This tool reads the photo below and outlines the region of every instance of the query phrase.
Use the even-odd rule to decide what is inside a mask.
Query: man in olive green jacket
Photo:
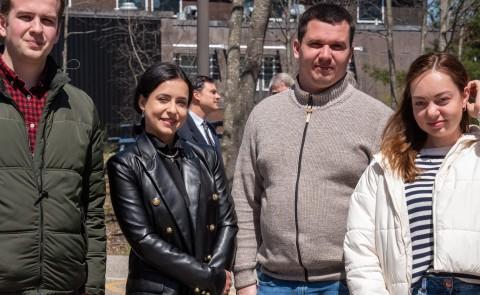
[[[104,190],[102,148],[102,132],[94,104],[84,92],[68,84],[68,79],[48,56],[58,38],[60,18],[64,7],[64,0],[2,0],[0,6],[0,33],[5,46],[0,56],[0,281],[0,294],[104,294],[106,243],[103,206],[105,194]]]

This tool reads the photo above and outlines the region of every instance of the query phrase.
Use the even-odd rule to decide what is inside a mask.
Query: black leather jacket
[[[225,269],[230,269],[233,260],[235,245],[235,237],[238,230],[234,207],[222,166],[212,148],[200,146],[186,141],[180,142],[183,148],[181,169],[190,205],[187,206],[180,191],[164,165],[147,135],[143,133],[137,139],[137,144],[114,156],[107,162],[112,204],[122,231],[132,248],[129,261],[129,273],[127,283],[127,294],[190,294],[199,293],[222,294],[225,282]]]

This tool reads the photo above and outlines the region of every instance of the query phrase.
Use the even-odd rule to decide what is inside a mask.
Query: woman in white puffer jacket
[[[468,76],[462,64],[452,54],[432,53],[418,57],[409,69],[402,101],[398,109],[388,122],[382,140],[381,150],[363,174],[352,196],[344,245],[347,282],[351,294],[393,294],[397,295],[416,294],[480,294],[480,128],[468,125],[469,115],[476,117],[480,111],[480,81],[468,81]],[[475,102],[469,102],[470,96],[476,97]]]

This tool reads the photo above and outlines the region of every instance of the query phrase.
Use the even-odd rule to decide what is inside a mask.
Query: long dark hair
[[[418,57],[411,65],[406,77],[406,85],[403,93],[402,100],[399,107],[389,120],[383,134],[381,149],[382,154],[384,155],[391,169],[405,181],[410,182],[415,180],[415,178],[420,171],[415,167],[415,159],[417,154],[424,145],[427,139],[427,135],[418,125],[414,117],[413,113],[411,91],[410,87],[412,82],[426,72],[433,70],[440,72],[449,76],[462,94],[468,82],[468,75],[463,65],[455,56],[444,53],[430,53]],[[459,127],[463,133],[468,132],[469,120],[468,113],[464,110]]]

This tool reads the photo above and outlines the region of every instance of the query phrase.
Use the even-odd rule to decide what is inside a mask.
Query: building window
[[[392,7],[421,7],[422,3],[422,1],[420,0],[392,0]]]
[[[174,57],[174,61],[177,65],[181,67],[184,72],[191,78],[195,77],[196,74],[197,76],[197,64],[196,55],[180,54],[176,53]]]
[[[134,10],[157,11],[170,11],[174,13],[178,13],[179,9],[180,9],[181,5],[177,0],[116,0],[116,9],[127,10]]]
[[[145,0],[118,0],[118,4],[117,8],[123,10],[145,10],[146,5],[147,5]],[[149,0],[147,0],[147,3],[148,3]]]
[[[174,57],[174,63],[181,67],[184,71],[190,78],[194,78],[198,73],[197,59],[196,55],[176,53]],[[209,75],[212,79],[216,80],[220,80],[220,74],[218,62],[216,54],[210,54],[209,59]]]
[[[269,85],[271,80],[274,75],[280,72],[281,72],[281,67],[279,57],[276,55],[272,56],[266,56],[263,58],[263,62],[261,68],[259,79],[257,83],[257,91],[269,91]]]
[[[357,13],[357,23],[383,23],[384,19],[384,0],[358,0]]]
[[[217,80],[221,80],[220,72],[219,67],[217,55],[216,53],[210,55],[209,64],[209,75],[212,79]]]
[[[270,18],[279,19],[284,22],[287,14],[289,14],[291,20],[295,20],[298,17],[305,12],[306,8],[304,4],[300,4],[298,0],[273,0],[271,9]]]
[[[263,59],[256,87],[256,91],[269,91],[269,85],[271,80],[275,74],[282,72],[280,61],[278,54],[276,55],[267,55],[263,57]],[[245,56],[241,54],[240,61],[240,70],[243,71],[246,62],[245,60]]]
[[[153,3],[154,11],[171,11],[175,13],[175,14],[179,12],[180,5],[178,0],[153,0]]]

